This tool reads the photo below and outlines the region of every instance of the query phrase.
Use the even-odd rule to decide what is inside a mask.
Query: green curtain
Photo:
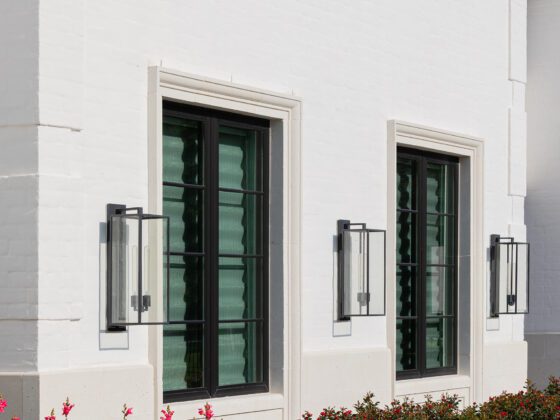
[[[188,324],[190,325],[165,325],[163,331],[163,387],[165,391],[189,389],[203,386],[203,325]],[[168,116],[164,116],[163,125],[163,181],[186,184],[202,184],[202,142],[200,123],[193,121]],[[170,217],[170,251],[202,251],[203,191],[177,186],[163,185],[163,214]],[[182,256],[171,256],[170,279],[170,319],[175,320],[199,320],[203,318],[203,270],[204,262],[202,257]]]
[[[426,368],[433,368],[449,366],[453,364],[452,356],[453,338],[453,319],[442,317],[446,315],[453,315],[452,301],[453,297],[453,268],[437,266],[437,264],[455,264],[454,246],[454,195],[455,181],[454,166],[444,164],[428,163],[427,168],[426,191],[426,200],[427,212],[432,213],[427,215],[426,238],[426,265],[426,315],[433,317],[426,321]]]
[[[241,192],[223,192],[219,193],[219,253],[233,255],[253,254],[257,253],[256,233],[258,196]],[[238,257],[221,257],[219,263],[219,320],[241,320],[255,317],[256,288],[256,263],[254,258]],[[220,322],[218,334],[219,348],[219,386],[255,382],[255,362],[256,332],[253,324],[245,322],[226,323]],[[256,140],[254,131],[221,126],[219,132],[219,187],[240,190],[254,190],[256,175]]]
[[[262,379],[258,364],[260,323],[244,321],[261,316],[257,303],[260,299],[259,279],[260,259],[242,256],[259,254],[261,250],[257,237],[262,205],[260,195],[246,192],[257,190],[261,181],[259,170],[256,131],[220,126],[218,150],[219,187],[244,191],[219,191],[219,251],[222,255],[218,262],[219,315],[218,336],[218,381],[220,386],[255,382]],[[170,217],[170,250],[178,252],[202,252],[205,189],[192,188],[187,185],[203,185],[203,165],[202,128],[199,122],[164,115],[163,126],[163,213]],[[165,391],[180,390],[203,387],[204,326],[199,324],[169,325],[164,327],[163,383]],[[171,256],[170,287],[170,316],[172,320],[203,320],[204,284],[204,258],[196,256],[175,256]]]

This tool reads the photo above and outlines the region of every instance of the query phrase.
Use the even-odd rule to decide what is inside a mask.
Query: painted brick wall
[[[527,155],[528,161],[527,185],[528,193],[526,212],[528,235],[532,247],[531,252],[531,312],[525,323],[529,353],[529,378],[542,386],[550,375],[560,375],[560,328],[558,322],[560,311],[558,303],[560,299],[560,263],[558,257],[560,249],[560,223],[558,219],[560,204],[557,170],[560,157],[560,124],[556,111],[560,97],[560,85],[557,74],[560,69],[560,53],[557,47],[557,41],[560,34],[560,6],[557,2],[544,0],[531,0],[529,4],[528,23],[528,89],[527,93],[528,131]]]
[[[38,4],[35,0],[24,0],[20,2],[1,2],[0,7],[0,338],[0,371],[27,371],[36,369],[38,332],[36,323],[38,298],[37,288],[38,276],[38,252],[37,229],[38,207],[38,135],[36,125],[38,118]]]
[[[453,2],[401,0],[358,1],[344,7],[336,0],[276,1],[237,0],[233,1],[126,0],[118,1],[51,0],[40,2],[28,0],[0,6],[0,61],[16,63],[16,69],[0,65],[0,104],[0,139],[13,148],[13,158],[0,156],[0,194],[14,204],[0,212],[13,217],[6,227],[0,217],[0,232],[8,231],[21,222],[22,230],[0,237],[0,257],[14,266],[0,265],[1,281],[19,282],[9,288],[11,308],[0,307],[8,318],[19,318],[24,307],[37,320],[34,341],[21,341],[30,348],[39,340],[38,367],[46,370],[105,365],[139,364],[147,361],[147,330],[136,327],[122,340],[103,334],[104,234],[105,206],[109,201],[147,206],[147,67],[156,65],[298,96],[303,99],[303,346],[305,351],[382,347],[386,344],[383,318],[353,320],[351,336],[333,337],[333,239],[337,218],[347,218],[380,228],[386,226],[386,128],[388,119],[399,119],[485,138],[485,237],[493,233],[524,235],[525,155],[525,0]],[[485,332],[488,341],[506,342],[523,338],[523,317],[503,317],[497,330]],[[3,124],[30,124],[24,128],[5,128]],[[28,232],[29,239],[20,244],[22,232]],[[15,182],[26,182],[22,194]],[[27,175],[21,180],[10,179],[19,173]]]
[[[146,111],[147,67],[156,64],[281,92],[295,93],[304,99],[304,230],[303,235],[304,347],[310,350],[381,345],[384,328],[382,319],[355,320],[352,337],[332,338],[332,296],[333,260],[332,239],[335,219],[342,217],[366,221],[370,226],[385,227],[385,156],[386,120],[396,118],[466,133],[486,139],[486,234],[516,230],[523,232],[525,39],[523,32],[525,5],[524,1],[458,2],[443,10],[438,2],[389,1],[361,2],[343,10],[337,2],[287,2],[281,6],[271,2],[207,2],[200,4],[170,1],[155,5],[150,2],[56,1],[42,3],[39,16],[41,22],[40,117],[45,126],[39,132],[41,187],[39,212],[40,274],[39,310],[45,319],[44,334],[50,335],[49,323],[73,320],[84,340],[69,342],[67,363],[90,364],[106,358],[115,362],[129,358],[131,353],[145,358],[144,345],[124,353],[92,349],[86,338],[100,335],[99,304],[105,203],[116,200],[145,206],[147,199]],[[488,332],[491,340],[519,336],[520,322],[505,320],[500,331]],[[143,331],[131,333],[142,341]],[[53,288],[67,293],[52,293]]]
[[[532,277],[533,285],[531,297],[532,309],[531,313],[527,318],[527,329],[534,332],[560,332],[558,323],[560,292],[560,284],[558,280],[560,273],[560,263],[558,257],[560,246],[560,223],[558,219],[558,211],[560,207],[560,197],[556,172],[560,155],[560,120],[556,114],[555,108],[560,98],[560,83],[556,75],[560,67],[560,52],[556,46],[556,42],[560,33],[560,5],[553,1],[536,0],[531,2],[529,18],[529,61],[527,105],[529,111],[528,130],[528,181],[527,223],[532,244]]]

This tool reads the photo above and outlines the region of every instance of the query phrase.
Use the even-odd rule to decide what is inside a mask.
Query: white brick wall
[[[88,366],[147,363],[147,331],[142,328],[131,328],[125,346],[105,348],[103,330],[104,235],[105,207],[108,201],[147,206],[147,67],[158,65],[274,91],[295,94],[303,98],[303,346],[305,351],[381,347],[385,345],[384,318],[353,320],[351,336],[333,337],[333,237],[338,218],[347,218],[380,228],[386,227],[386,125],[388,119],[400,119],[485,138],[485,234],[523,231],[525,119],[524,109],[525,57],[524,13],[527,5],[523,0],[453,1],[443,7],[441,1],[385,0],[356,2],[349,8],[334,0],[276,1],[163,1],[55,0],[0,3],[0,63],[14,63],[10,66],[0,65],[0,141],[9,153],[0,155],[0,203],[11,203],[0,207],[0,277],[10,297],[0,298],[0,313],[9,318],[40,318],[29,331],[31,344],[39,342],[40,353],[24,359],[0,357],[0,366],[24,370],[38,361],[40,370]],[[486,332],[488,341],[505,342],[522,338],[522,321],[507,318],[499,331]],[[16,337],[15,329],[0,320],[0,328]],[[13,355],[19,343],[4,350]],[[13,129],[5,124],[24,124]]]
[[[560,159],[560,120],[555,109],[560,100],[560,80],[557,75],[560,70],[560,52],[557,47],[557,41],[560,36],[560,6],[556,1],[532,0],[529,4],[529,46],[527,108],[529,113],[528,124],[528,195],[526,211],[529,239],[532,243],[531,256],[532,260],[531,271],[532,280],[531,301],[531,313],[527,318],[526,326],[529,332],[560,332],[558,321],[560,314],[560,281],[560,265],[558,256],[560,249],[560,224],[558,216],[560,209],[560,195],[558,171],[558,163]]]
[[[304,345],[306,349],[376,345],[385,328],[381,319],[356,320],[352,337],[338,339],[331,336],[332,310],[332,288],[322,286],[327,278],[332,284],[332,249],[320,244],[331,244],[334,222],[340,216],[363,220],[374,226],[385,226],[385,144],[387,119],[397,118],[464,132],[487,139],[487,233],[507,232],[513,213],[506,191],[523,195],[523,123],[521,98],[522,87],[512,85],[505,75],[516,73],[524,47],[503,34],[516,34],[511,25],[522,25],[517,2],[458,4],[443,11],[437,2],[391,2],[361,3],[343,13],[336,2],[290,4],[280,7],[272,3],[206,3],[191,9],[188,3],[168,2],[156,8],[149,3],[87,4],[76,2],[70,7],[62,0],[43,5],[40,14],[43,57],[40,68],[40,93],[41,115],[54,128],[40,132],[41,204],[39,213],[41,250],[41,313],[70,318],[82,316],[79,311],[50,307],[71,300],[76,304],[99,295],[99,231],[107,201],[146,204],[146,122],[147,65],[161,63],[169,67],[274,90],[296,93],[304,98],[304,302]],[[65,285],[63,278],[82,271],[83,297],[61,297],[49,291],[53,284]],[[83,312],[82,325],[93,334],[99,323],[98,313]],[[65,235],[80,232],[71,239]]]
[[[37,368],[37,327],[36,323],[38,300],[37,284],[38,274],[37,232],[38,182],[37,174],[38,168],[37,129],[34,125],[38,118],[38,2],[31,0],[24,0],[20,2],[0,2],[0,338],[0,372],[11,371],[29,371]]]

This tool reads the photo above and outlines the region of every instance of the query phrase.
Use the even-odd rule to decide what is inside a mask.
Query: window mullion
[[[219,236],[218,185],[219,179],[218,156],[218,135],[217,122],[215,118],[207,118],[205,132],[207,140],[205,160],[207,179],[207,192],[206,245],[207,260],[206,269],[206,285],[207,291],[205,300],[207,317],[206,333],[207,337],[205,353],[205,377],[207,381],[207,388],[210,396],[215,396],[218,384],[219,362],[218,346],[219,342],[218,333],[218,318],[219,314],[218,301],[218,258]]]
[[[427,255],[426,251],[427,243],[427,217],[426,213],[427,203],[427,174],[426,167],[427,165],[425,157],[421,157],[419,161],[419,174],[418,179],[419,187],[417,196],[418,198],[419,221],[418,219],[419,241],[419,263],[418,290],[419,294],[418,305],[418,324],[417,328],[418,336],[418,368],[422,375],[424,374],[426,365],[426,285],[426,259]]]

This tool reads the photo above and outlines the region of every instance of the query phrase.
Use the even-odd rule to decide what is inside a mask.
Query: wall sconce
[[[353,316],[385,316],[386,262],[386,230],[367,229],[366,223],[352,223],[348,220],[337,220],[338,236],[338,280],[339,320],[347,320]]]
[[[525,314],[529,312],[529,244],[524,242],[515,242],[513,237],[500,237],[500,235],[491,235],[491,246],[490,250],[491,266],[491,316],[496,317],[502,314]]]
[[[144,213],[142,207],[127,208],[123,205],[107,204],[107,314],[108,330],[115,331],[124,330],[126,326],[137,325],[152,325],[168,323],[169,293],[169,217]]]

